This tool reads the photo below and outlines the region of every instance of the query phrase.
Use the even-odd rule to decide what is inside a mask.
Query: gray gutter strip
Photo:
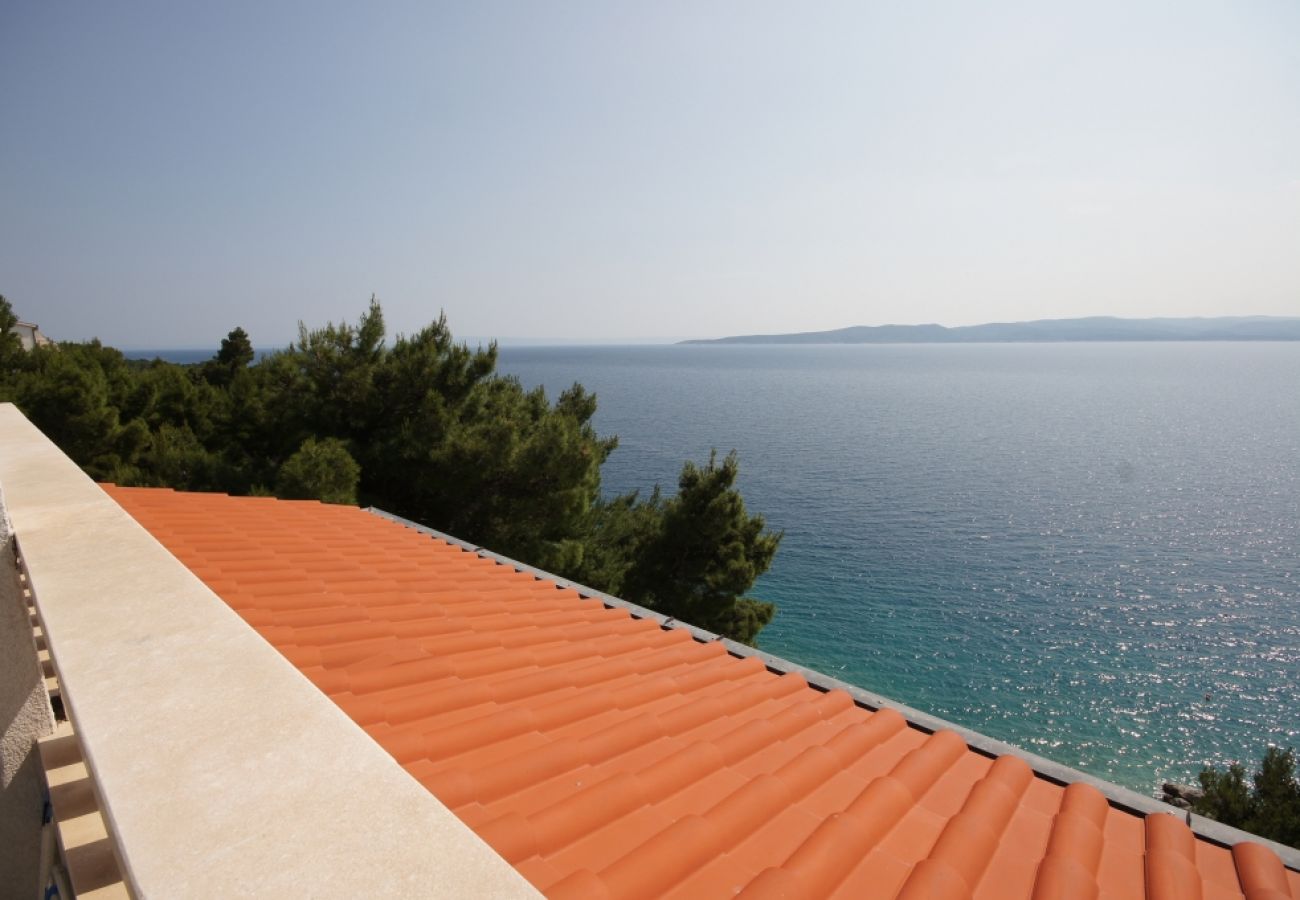
[[[507,557],[404,518],[373,507],[367,507],[365,511],[452,544],[481,557],[512,568],[517,571],[533,575],[535,579],[552,582],[560,589],[573,589],[583,597],[600,600],[606,607],[627,609],[637,618],[649,619],[658,623],[661,627],[687,631],[698,641],[705,643],[722,640],[729,645],[734,644],[713,633],[575,582]],[[733,645],[744,649],[743,653],[732,652],[736,656],[766,655],[743,645]],[[788,670],[769,667],[779,675]],[[789,663],[783,663],[787,666],[798,668]]]
[[[572,589],[585,598],[597,599],[607,607],[627,609],[634,617],[655,621],[664,629],[684,630],[701,643],[720,641],[731,656],[740,658],[758,657],[773,674],[799,674],[815,689],[822,691],[840,690],[849,694],[857,705],[870,710],[891,709],[901,714],[910,726],[927,733],[948,729],[959,735],[973,751],[990,758],[1005,755],[1016,756],[1028,763],[1036,775],[1057,784],[1083,783],[1101,792],[1113,807],[1134,814],[1164,813],[1183,819],[1197,836],[1224,847],[1247,841],[1263,844],[1276,853],[1287,868],[1300,872],[1300,850],[1243,831],[1165,803],[942,719],[763,651],[739,643],[624,600],[517,561],[428,527],[374,507],[367,507],[366,511],[536,578],[554,583],[558,589]]]

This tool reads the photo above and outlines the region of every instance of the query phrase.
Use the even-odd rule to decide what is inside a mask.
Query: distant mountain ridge
[[[1044,342],[1109,341],[1300,341],[1300,317],[1245,316],[1240,317],[1127,319],[1114,317],[1095,317],[987,324],[951,327],[934,324],[909,325],[855,326],[826,331],[763,335],[746,335],[709,339],[685,340],[684,344],[816,344]]]

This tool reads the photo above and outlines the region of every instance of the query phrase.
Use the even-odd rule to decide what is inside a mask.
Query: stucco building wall
[[[35,746],[36,739],[53,731],[54,721],[18,577],[13,532],[4,504],[4,494],[0,488],[0,729],[0,841],[0,884],[13,891],[12,896],[36,896],[43,791],[39,760]]]

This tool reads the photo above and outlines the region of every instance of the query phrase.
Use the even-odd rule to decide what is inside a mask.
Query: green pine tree
[[[1300,848],[1300,782],[1296,778],[1295,755],[1293,750],[1270,747],[1266,751],[1249,787],[1246,783],[1244,767],[1234,762],[1225,772],[1206,766],[1198,776],[1205,795],[1193,804],[1194,811],[1213,819],[1287,845]]]
[[[0,397],[10,398],[91,476],[115,482],[371,504],[749,644],[775,612],[772,605],[744,596],[770,564],[781,537],[766,531],[761,517],[749,515],[735,484],[739,467],[734,454],[706,466],[684,465],[676,496],[602,498],[600,468],[618,443],[595,432],[596,397],[576,383],[555,398],[496,372],[497,346],[472,349],[454,340],[444,316],[414,334],[388,340],[382,310],[375,298],[357,322],[300,328],[298,341],[257,361],[249,335],[240,327],[230,331],[211,360],[194,366],[129,361],[97,341],[24,352],[8,328],[13,312],[0,297]]]
[[[647,531],[622,581],[623,592],[629,600],[747,644],[753,644],[760,630],[771,621],[775,611],[774,605],[744,596],[771,564],[783,535],[766,531],[763,517],[749,515],[735,482],[740,467],[734,451],[718,464],[715,451],[704,468],[687,461],[681,473],[677,496],[659,502],[660,514]]]

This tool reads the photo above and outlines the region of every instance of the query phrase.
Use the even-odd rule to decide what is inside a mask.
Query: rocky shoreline
[[[1159,798],[1164,802],[1181,809],[1191,809],[1196,802],[1204,797],[1204,790],[1199,787],[1180,783],[1168,782],[1162,785]]]

